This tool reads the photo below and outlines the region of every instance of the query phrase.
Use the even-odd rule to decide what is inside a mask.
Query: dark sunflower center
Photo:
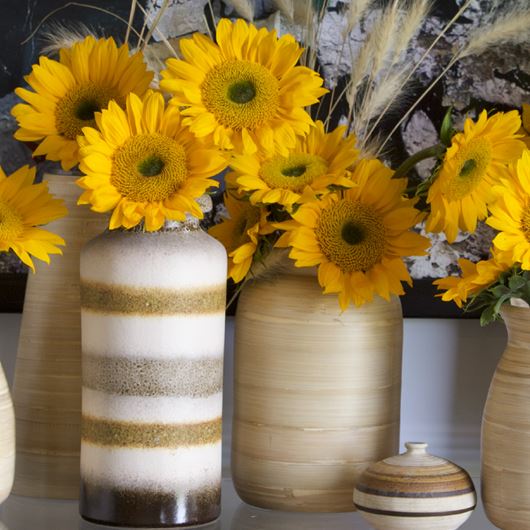
[[[94,100],[84,100],[79,102],[75,110],[75,115],[79,120],[86,121],[90,121],[94,119],[94,114],[100,110],[98,103]]]
[[[145,177],[151,177],[159,175],[164,167],[164,161],[159,157],[155,155],[150,155],[138,164],[138,169],[139,173]]]
[[[526,206],[526,207],[523,212],[521,218],[521,229],[527,241],[530,241],[530,206]]]
[[[281,171],[284,176],[291,177],[299,177],[303,175],[306,171],[307,168],[306,165],[295,165],[297,166],[293,166],[285,168]]]
[[[341,234],[342,239],[347,243],[351,245],[355,245],[361,243],[365,238],[365,231],[362,226],[352,221],[346,221],[342,227]]]
[[[470,159],[466,160],[461,169],[460,174],[461,177],[466,177],[470,175],[477,167],[477,162],[473,159]]]
[[[242,81],[236,82],[229,86],[228,91],[228,96],[231,101],[238,104],[244,104],[249,102],[253,100],[256,95],[256,91],[255,87],[251,81],[245,80],[247,81]]]
[[[376,210],[370,205],[347,199],[343,199],[338,202],[331,204],[322,210],[320,217],[315,228],[315,235],[321,250],[328,260],[336,264],[343,272],[368,271],[376,264],[380,263],[385,254],[387,242],[386,226]]]

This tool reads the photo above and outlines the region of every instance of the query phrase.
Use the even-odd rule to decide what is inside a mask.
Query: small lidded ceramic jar
[[[364,518],[377,530],[456,530],[469,518],[476,505],[477,498],[473,483],[467,472],[450,461],[428,454],[426,443],[409,442],[405,444],[407,452],[384,460],[368,467],[358,480],[354,492],[354,504]]]

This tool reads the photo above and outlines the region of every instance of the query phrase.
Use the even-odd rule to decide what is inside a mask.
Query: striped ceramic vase
[[[15,462],[15,421],[13,405],[4,372],[0,362],[0,505],[9,495],[13,486]]]
[[[197,222],[189,221],[184,224],[157,232],[127,231],[106,232],[86,245],[81,257],[82,336],[83,361],[81,469],[81,514],[85,519],[117,526],[156,527],[202,524],[216,519],[220,512],[221,462],[221,433],[226,257],[224,248],[199,228]]]

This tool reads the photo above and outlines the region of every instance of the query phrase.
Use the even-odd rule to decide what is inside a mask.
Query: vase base
[[[16,458],[16,475],[12,493],[18,496],[67,500],[77,500],[79,496],[79,455],[32,454],[28,452],[17,451]]]
[[[116,527],[155,528],[194,527],[211,523],[220,517],[221,487],[210,487],[182,496],[170,493],[163,493],[152,491],[108,487],[83,481],[81,487],[80,514],[83,519],[93,523]]]
[[[353,501],[352,494],[353,489],[343,490],[327,490],[317,491],[313,490],[303,491],[301,490],[293,491],[289,489],[277,489],[273,490],[269,488],[258,488],[261,490],[256,492],[256,487],[249,488],[246,486],[243,487],[234,481],[235,489],[239,496],[245,503],[258,508],[270,510],[277,510],[290,512],[315,513],[347,513],[356,511]]]

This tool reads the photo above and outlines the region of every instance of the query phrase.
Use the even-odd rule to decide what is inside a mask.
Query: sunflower
[[[51,60],[43,56],[25,79],[33,90],[17,88],[15,93],[28,104],[18,104],[11,110],[20,127],[15,134],[17,140],[40,143],[33,155],[46,155],[47,160],[60,161],[63,169],[68,170],[79,162],[77,137],[85,126],[96,127],[95,112],[107,107],[110,100],[116,100],[120,105],[124,104],[126,95],[132,92],[141,95],[146,91],[153,77],[147,70],[140,52],[130,56],[127,43],[118,48],[113,38],[96,40],[92,35],[73,45],[71,49],[61,49],[59,61]]]
[[[517,164],[512,165],[510,172],[510,178],[502,180],[501,184],[493,189],[498,195],[497,201],[490,206],[491,216],[486,220],[487,224],[500,231],[493,240],[494,247],[501,251],[509,254],[511,259],[515,263],[521,263],[522,270],[530,270],[530,150],[525,150]]]
[[[209,178],[221,172],[226,166],[226,161],[217,148],[204,142],[198,141],[182,123],[180,113],[176,107],[166,107],[162,93],[148,92],[142,101],[135,93],[127,96],[125,112],[117,103],[111,101],[107,109],[96,115],[98,130],[91,128],[83,128],[84,137],[80,139],[80,169],[87,175],[76,181],[85,191],[79,199],[79,204],[91,204],[94,211],[103,212],[113,210],[109,225],[111,230],[119,227],[132,228],[145,219],[145,230],[152,231],[161,229],[166,219],[181,221],[186,220],[186,212],[202,219],[203,214],[196,200],[210,187],[220,184]]]
[[[31,255],[45,262],[50,263],[49,254],[62,254],[57,245],[65,245],[64,239],[48,231],[37,227],[67,215],[67,210],[62,200],[54,199],[49,193],[46,183],[34,184],[36,169],[24,166],[8,177],[0,166],[0,252],[6,252],[11,250],[19,257],[21,261],[35,271]]]
[[[373,299],[375,293],[388,300],[392,294],[403,294],[402,280],[411,283],[410,276],[402,260],[402,256],[423,255],[429,244],[429,240],[410,230],[421,218],[420,212],[413,207],[415,201],[402,198],[407,183],[405,179],[392,179],[392,171],[376,160],[363,160],[355,168],[352,176],[355,186],[341,193],[332,193],[317,201],[304,204],[292,215],[293,221],[278,223],[277,227],[287,230],[288,236],[281,239],[278,246],[291,246],[290,256],[298,267],[318,266],[318,279],[325,293],[339,293],[339,303],[342,310],[346,309],[351,301],[358,306]]]
[[[474,263],[467,259],[462,258],[457,261],[462,272],[462,276],[451,276],[434,281],[433,284],[440,290],[446,291],[442,294],[437,295],[447,302],[452,301],[459,307],[463,307],[470,297],[477,295],[498,281],[501,274],[509,269],[513,264],[508,260],[506,255],[494,251],[492,258]]]
[[[327,90],[322,87],[323,80],[317,73],[307,67],[295,66],[303,51],[290,34],[278,38],[275,31],[260,29],[239,19],[234,23],[224,18],[218,23],[216,35],[217,44],[203,34],[195,33],[192,39],[182,39],[180,43],[181,53],[185,60],[167,59],[167,69],[162,74],[161,88],[173,94],[172,104],[186,108],[181,112],[187,117],[184,121],[196,136],[213,138],[215,144],[223,148],[253,153],[261,146],[269,150],[276,149],[283,155],[296,146],[296,136],[306,136],[314,122],[304,108],[315,103]]]
[[[427,198],[431,211],[426,224],[427,230],[433,232],[445,232],[449,244],[456,239],[459,228],[472,233],[476,228],[476,222],[487,217],[487,206],[494,198],[492,187],[505,173],[507,165],[519,157],[524,147],[524,143],[520,141],[517,132],[522,124],[517,110],[506,113],[497,113],[488,119],[486,111],[482,111],[476,124],[469,117],[465,123],[463,132],[455,135],[446,153],[438,175],[429,190]]]
[[[228,276],[237,283],[243,280],[249,272],[259,245],[259,236],[270,233],[271,229],[267,221],[267,210],[254,206],[247,201],[233,197],[230,193],[225,193],[225,205],[228,211],[229,217],[221,223],[209,229],[209,234],[219,240],[226,248],[229,259]]]
[[[330,185],[351,187],[351,181],[345,177],[348,168],[354,164],[360,152],[355,147],[356,139],[354,135],[344,137],[346,128],[341,126],[330,133],[326,133],[322,122],[318,120],[307,136],[297,138],[296,145],[286,156],[278,154],[273,150],[261,150],[257,153],[251,154],[236,155],[230,165],[235,172],[232,178],[240,193],[250,193],[250,200],[253,204],[260,203],[278,203],[290,207],[299,201],[307,187],[312,194],[326,194]]]
[[[527,148],[530,148],[530,104],[524,103],[522,105],[522,126],[518,133],[522,135],[522,140],[526,145]]]

